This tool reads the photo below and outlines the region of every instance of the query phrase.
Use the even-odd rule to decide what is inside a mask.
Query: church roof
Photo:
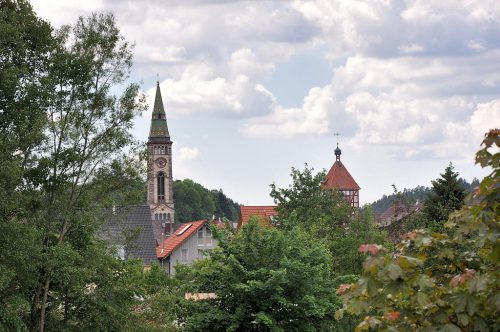
[[[193,222],[183,223],[175,233],[165,239],[162,244],[156,247],[156,255],[158,259],[162,259],[167,257],[171,255],[174,251],[177,248],[189,238],[194,234],[196,234],[197,230],[204,226],[209,220],[201,220]]]
[[[337,160],[332,166],[327,174],[325,179],[323,183],[323,188],[331,189],[346,190],[359,190],[360,188],[347,169],[340,160]]]
[[[125,249],[125,259],[137,258],[142,259],[144,265],[150,265],[157,260],[155,252],[155,241],[152,224],[150,208],[146,205],[134,205],[130,206],[117,207],[114,212],[110,210],[105,211],[104,217],[106,221],[99,230],[98,234],[99,238],[107,241],[110,245],[117,246],[123,246]]]
[[[252,216],[259,217],[259,220],[267,224],[270,222],[273,217],[278,215],[278,213],[275,206],[240,206],[240,217],[238,225],[239,230],[243,225],[247,224],[249,220]]]
[[[158,141],[158,139],[170,139],[170,137],[163,103],[160,89],[159,82],[157,82],[156,94],[154,104],[152,116],[151,123],[149,138],[150,142]]]

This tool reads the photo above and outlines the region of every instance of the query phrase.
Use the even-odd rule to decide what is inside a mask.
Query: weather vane
[[[338,139],[340,135],[338,132],[336,132],[332,135],[336,136],[337,142],[337,148],[338,146]]]

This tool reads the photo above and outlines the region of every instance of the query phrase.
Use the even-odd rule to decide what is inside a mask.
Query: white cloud
[[[223,77],[215,75],[213,68],[207,64],[203,63],[194,63],[186,68],[179,79],[167,79],[160,83],[162,94],[163,102],[170,115],[176,116],[181,114],[202,113],[210,113],[226,115],[234,115],[247,116],[250,114],[255,114],[264,113],[270,110],[270,106],[272,102],[270,93],[259,84],[252,82],[248,76],[241,74],[236,75],[233,77]],[[155,93],[155,88],[150,88],[147,93],[151,111]],[[150,116],[150,112],[144,116]]]
[[[475,135],[477,136],[481,136],[488,131],[495,128],[500,128],[500,99],[496,99],[485,103],[479,103],[476,109],[472,115],[470,120],[470,124]]]
[[[149,58],[154,61],[163,62],[178,62],[185,60],[186,50],[183,46],[169,45],[164,47],[159,47],[154,50],[149,54]]]
[[[349,125],[343,114],[334,112],[338,107],[329,85],[323,88],[318,87],[312,88],[304,99],[302,107],[298,108],[286,108],[280,105],[275,100],[272,112],[264,116],[253,118],[247,121],[240,131],[244,134],[250,136],[288,136],[314,134],[314,135],[326,133],[329,129],[330,123],[330,119],[334,114],[338,115],[334,121],[337,128]]]
[[[185,161],[197,159],[199,157],[200,153],[199,149],[195,147],[191,148],[192,147],[182,147],[178,149],[178,157],[179,161]]]
[[[412,43],[414,44],[404,45],[400,45],[398,48],[401,52],[407,54],[412,53],[416,53],[421,52],[425,49],[422,46],[416,43]]]
[[[458,154],[470,148],[466,136],[482,130],[489,123],[498,119],[497,103],[500,86],[500,39],[500,1],[438,0],[376,1],[340,0],[252,1],[169,1],[131,1],[91,0],[90,9],[72,0],[64,3],[34,1],[35,8],[58,24],[63,21],[94,10],[113,10],[126,39],[136,41],[136,71],[143,77],[160,75],[164,79],[161,84],[164,104],[170,117],[200,114],[238,118],[242,124],[239,133],[252,136],[291,136],[324,134],[331,130],[340,130],[354,142],[366,142],[391,150],[391,155],[414,159],[426,154],[438,157]],[[276,98],[267,86],[269,80],[285,61],[302,50],[326,50],[332,74],[332,81],[319,85],[314,83],[301,104],[292,105]],[[151,106],[154,99],[154,87],[147,92]]]

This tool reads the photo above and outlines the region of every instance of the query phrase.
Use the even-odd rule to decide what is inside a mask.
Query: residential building
[[[175,275],[176,271],[175,269],[177,264],[185,264],[190,265],[196,260],[204,258],[207,251],[214,249],[217,245],[217,241],[213,238],[211,229],[208,220],[201,220],[199,221],[184,223],[170,236],[166,236],[161,244],[156,247],[156,255],[162,267],[171,275]]]
[[[142,259],[143,265],[148,266],[157,261],[156,254],[156,245],[150,215],[150,210],[148,205],[132,205],[134,206],[117,207],[105,211],[104,217],[107,221],[100,229],[98,233],[98,237],[107,241],[110,245],[110,247],[120,259]]]

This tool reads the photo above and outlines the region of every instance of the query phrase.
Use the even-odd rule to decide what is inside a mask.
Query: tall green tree
[[[239,218],[239,204],[235,202],[231,199],[227,197],[221,189],[217,190],[211,190],[214,199],[215,207],[215,216],[221,218],[226,218],[232,221],[237,221]]]
[[[386,242],[386,235],[375,227],[372,209],[366,209],[361,212],[355,211],[344,198],[341,192],[323,189],[322,184],[325,177],[325,172],[314,173],[314,169],[310,169],[306,166],[303,171],[293,168],[291,173],[292,183],[288,188],[278,188],[273,184],[271,188],[271,195],[276,203],[279,215],[275,224],[281,229],[292,232],[296,229],[303,229],[316,239],[325,241],[332,255],[332,266],[337,276],[356,274],[360,274],[363,256],[356,251],[359,245],[368,240]]]
[[[287,232],[274,228],[262,226],[254,218],[233,238],[227,238],[219,232],[219,248],[214,250],[206,260],[201,260],[191,268],[179,269],[176,277],[184,281],[187,292],[214,292],[218,299],[203,301],[183,301],[184,314],[179,319],[186,331],[331,331],[335,324],[332,314],[339,305],[339,300],[334,293],[331,275],[330,254],[325,246],[304,232]]]
[[[424,213],[428,223],[426,226],[432,229],[439,230],[443,229],[443,223],[447,220],[450,213],[459,209],[463,206],[463,201],[466,195],[465,190],[459,178],[459,174],[455,172],[452,164],[450,163],[441,175],[441,177],[433,181],[431,191],[424,203]]]
[[[32,218],[32,197],[37,195],[27,184],[27,179],[30,175],[29,169],[36,162],[34,156],[43,137],[46,123],[47,97],[50,86],[46,83],[57,43],[52,34],[52,29],[48,23],[38,18],[27,1],[0,0],[0,253],[0,330],[24,330],[26,314],[30,309],[29,292],[37,282],[37,263],[40,258],[41,246],[37,240],[39,233],[29,222]]]
[[[446,224],[447,232],[439,233],[422,230],[413,231],[406,234],[403,240],[392,253],[378,244],[365,244],[358,249],[369,255],[365,261],[363,274],[357,283],[341,285],[338,290],[344,297],[344,308],[338,312],[338,317],[344,313],[363,314],[364,318],[359,323],[355,331],[381,330],[386,331],[498,331],[500,327],[500,156],[500,130],[496,129],[487,133],[481,149],[476,156],[476,162],[484,167],[491,167],[492,172],[482,180],[478,190],[469,196],[466,206],[450,215]]]
[[[210,191],[201,185],[189,179],[182,180],[174,180],[173,187],[174,200],[176,211],[175,215],[176,221],[183,222],[212,218],[215,211],[215,206],[213,197]]]
[[[138,96],[138,84],[123,86],[121,96],[112,94],[127,78],[132,61],[131,45],[122,38],[111,14],[95,15],[88,18],[80,18],[73,27],[64,27],[52,36],[49,24],[37,19],[28,5],[22,1],[2,1],[2,25],[12,37],[1,34],[2,41],[8,48],[2,56],[2,75],[8,79],[2,82],[2,122],[2,162],[7,159],[16,178],[9,177],[5,194],[19,197],[27,203],[12,210],[6,216],[15,228],[32,230],[25,239],[21,237],[18,244],[28,243],[33,250],[28,260],[20,253],[19,268],[10,271],[21,272],[28,270],[31,274],[29,291],[18,290],[11,312],[17,312],[19,320],[13,323],[12,315],[6,314],[6,326],[19,326],[19,321],[34,330],[44,331],[46,326],[60,330],[69,328],[74,324],[96,321],[89,315],[79,315],[71,310],[89,294],[82,293],[83,286],[95,284],[100,291],[107,279],[89,271],[108,269],[108,259],[89,260],[88,257],[106,257],[104,250],[95,236],[103,206],[103,197],[110,193],[112,186],[105,185],[106,176],[97,177],[99,171],[106,173],[113,165],[127,169],[123,174],[132,174],[134,170],[129,158],[121,153],[121,149],[133,143],[130,130],[134,115],[144,108],[143,102]],[[106,296],[93,304],[110,309],[123,302],[104,301]],[[18,283],[9,271],[7,281],[13,284]],[[8,241],[9,250],[16,251],[15,241]],[[115,268],[125,269],[115,262]],[[127,299],[133,299],[129,291]],[[108,275],[111,279],[116,270]]]

